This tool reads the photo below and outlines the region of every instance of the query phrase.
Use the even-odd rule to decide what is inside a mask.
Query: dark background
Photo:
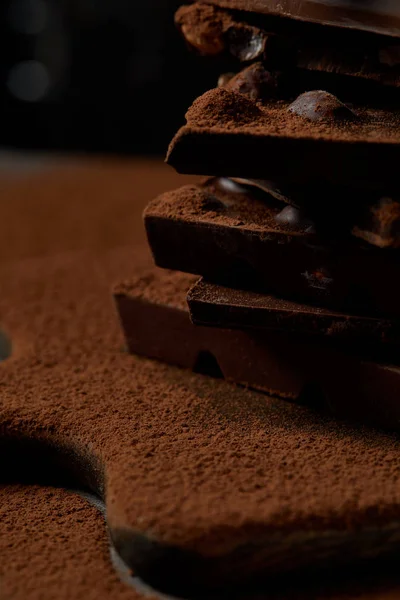
[[[185,111],[195,97],[216,84],[218,73],[216,64],[189,52],[174,26],[173,17],[175,10],[184,2],[177,0],[1,0],[0,29],[3,48],[1,62],[1,145],[11,147],[122,153],[163,153],[174,132],[183,121]]]

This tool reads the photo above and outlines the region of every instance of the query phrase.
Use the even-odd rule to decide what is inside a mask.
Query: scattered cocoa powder
[[[252,188],[247,188],[247,194],[236,194],[224,189],[218,182],[218,178],[212,178],[199,185],[188,185],[173,191],[167,192],[149,203],[145,211],[145,215],[158,216],[170,219],[184,219],[192,222],[207,223],[211,222],[222,225],[244,227],[256,232],[268,230],[272,233],[284,233],[290,236],[296,236],[303,235],[309,237],[314,236],[307,231],[311,225],[308,221],[291,223],[280,221],[276,219],[285,205],[281,205],[265,193],[257,195],[256,187],[252,196]],[[252,207],[249,211],[249,202]]]
[[[116,295],[120,294],[127,295],[133,290],[136,298],[140,298],[147,301],[166,305],[170,307],[183,309],[187,307],[186,298],[186,293],[191,286],[198,280],[198,276],[176,272],[169,270],[156,269],[156,277],[154,271],[144,270],[143,275],[137,273],[134,279],[130,278],[117,284],[113,291]]]
[[[110,560],[108,539],[104,519],[96,508],[74,493],[60,489],[34,486],[11,485],[0,487],[0,596],[4,600],[56,598],[60,600],[66,600],[82,598],[99,600],[113,598],[120,600],[141,598],[141,594],[121,582]]]
[[[195,101],[186,114],[187,123],[192,124],[197,126],[201,125],[205,127],[226,125],[228,127],[237,126],[243,126],[263,117],[262,113],[254,101],[239,93],[222,88],[209,91]]]
[[[241,94],[230,92],[222,87],[208,91],[198,98],[189,109],[186,115],[188,126],[194,128],[201,127],[205,134],[209,128],[216,132],[226,133],[233,130],[237,133],[259,136],[271,136],[289,138],[299,138],[326,139],[331,141],[364,142],[400,144],[400,112],[396,110],[380,110],[355,106],[354,111],[359,118],[353,121],[339,120],[310,122],[288,112],[290,103],[282,100],[268,101],[262,104],[253,102]]]
[[[16,230],[26,218],[34,230],[42,232],[42,243],[48,256],[0,264],[0,311],[2,325],[15,342],[15,356],[0,364],[1,378],[0,436],[2,440],[37,440],[50,444],[66,456],[73,451],[80,461],[77,484],[87,483],[94,463],[101,464],[105,474],[98,473],[97,493],[105,495],[109,528],[114,532],[123,531],[134,540],[137,532],[156,540],[201,553],[218,561],[238,549],[254,549],[233,569],[238,578],[258,568],[257,555],[270,536],[313,535],[323,532],[353,532],[355,536],[366,527],[398,530],[400,495],[398,468],[400,449],[397,437],[339,423],[300,407],[289,405],[234,386],[122,353],[122,337],[111,301],[111,282],[129,277],[149,261],[147,248],[137,246],[51,255],[55,229],[63,230],[63,207],[68,200],[61,176],[52,201],[60,205],[60,218],[55,217],[50,230],[38,212],[14,214],[8,221],[0,220],[1,231]],[[115,223],[120,220],[112,176],[108,186],[96,184],[97,174],[87,174],[97,199],[113,207]],[[23,193],[29,204],[33,187],[38,209],[45,177],[38,177]],[[75,219],[91,222],[85,202],[75,206]],[[141,208],[132,195],[131,222],[137,222]],[[18,184],[2,197],[2,208],[15,198]],[[18,577],[30,576],[30,564],[21,564]],[[15,245],[16,256],[22,253],[22,246]],[[87,579],[84,586],[95,587],[91,579]],[[39,553],[37,565],[44,566]],[[19,533],[13,539],[22,544]],[[25,597],[20,591],[13,598]]]

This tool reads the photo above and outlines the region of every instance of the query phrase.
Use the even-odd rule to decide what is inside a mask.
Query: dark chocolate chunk
[[[357,78],[359,84],[361,80],[378,83],[394,88],[398,88],[400,84],[400,71],[395,52],[392,46],[374,47],[367,49],[362,43],[357,47],[349,48],[338,44],[334,48],[314,43],[311,40],[300,45],[292,56],[293,63],[301,72],[308,71],[326,73],[332,75],[347,76],[347,82],[352,78]],[[349,91],[350,95],[356,93],[354,88]],[[373,91],[372,84],[369,90]],[[343,85],[343,91],[346,91]]]
[[[385,344],[389,354],[400,362],[400,320],[393,320],[341,313],[281,299],[277,297],[250,290],[236,289],[211,283],[202,279],[190,289],[187,300],[192,321],[197,325],[205,325],[233,329],[272,329],[326,337],[332,340],[356,344],[359,348],[359,352],[382,353],[382,348]]]
[[[322,120],[351,120],[356,118],[356,114],[332,94],[321,90],[313,90],[302,94],[289,106],[288,111],[294,114],[302,117],[314,122]]]
[[[307,232],[315,232],[314,223],[301,212],[301,210],[293,206],[287,205],[289,206],[284,207],[281,212],[277,214],[275,218],[277,222],[282,224],[286,224],[295,228],[302,229],[305,227]]]
[[[397,40],[383,35],[371,35],[371,30],[360,28],[360,30],[322,26],[316,22],[303,22],[289,18],[277,18],[270,14],[254,14],[219,8],[208,3],[198,3],[178,9],[176,19],[177,25],[191,47],[204,55],[231,54],[241,61],[264,60],[268,70],[289,70],[293,78],[293,69],[297,68],[301,73],[305,70],[315,73],[314,83],[309,89],[325,88],[323,77],[317,77],[318,73],[331,75],[329,81],[344,79],[342,87],[346,91],[351,78],[392,87],[400,87],[400,66]],[[369,85],[369,100],[375,86]],[[382,101],[382,88],[379,95]]]
[[[129,351],[160,360],[207,375],[222,375],[228,380],[248,386],[288,400],[315,405],[338,416],[397,430],[400,422],[400,404],[397,399],[400,383],[400,369],[367,360],[307,336],[275,331],[244,331],[195,326],[190,321],[188,309],[185,302],[187,289],[194,280],[186,275],[174,272],[155,270],[140,278],[117,286],[114,295]]]
[[[226,89],[243,94],[256,101],[274,97],[276,94],[278,86],[277,77],[273,74],[269,72],[263,67],[262,63],[254,63],[230,79],[225,85]]]
[[[271,101],[267,104],[257,105],[243,95],[220,88],[208,92],[196,100],[187,113],[187,124],[176,135],[170,146],[167,161],[181,173],[211,174],[225,176],[295,182],[309,184],[310,178],[332,184],[379,189],[398,188],[398,174],[395,165],[400,164],[400,113],[398,109],[379,111],[356,106],[359,118],[352,121],[313,122],[296,118],[288,112],[289,103]]]
[[[294,189],[286,189],[288,186],[283,187],[275,182],[262,179],[247,179],[235,177],[230,177],[230,181],[234,182],[240,185],[245,192],[249,188],[255,188],[262,191],[276,199],[290,205],[297,207],[299,206],[297,202],[297,196]],[[308,205],[305,201],[303,204]],[[299,199],[303,199],[301,195]],[[301,201],[299,205],[302,205]]]
[[[306,22],[316,23],[323,26],[333,26],[342,30],[348,29],[365,31],[392,37],[400,37],[400,6],[397,0],[367,0],[363,1],[357,0],[309,0],[305,1],[288,0],[212,0],[213,4],[230,9],[237,9],[279,17],[279,20],[290,19]],[[205,2],[209,4],[210,0],[199,0],[200,3]]]
[[[346,239],[342,232],[338,239],[323,240],[309,228],[309,222],[279,223],[276,219],[284,205],[248,194],[230,192],[223,189],[213,179],[201,186],[188,186],[166,194],[150,203],[145,212],[145,224],[150,245],[157,264],[162,267],[203,275],[206,279],[239,287],[256,287],[284,297],[362,314],[400,316],[400,289],[392,283],[398,279],[400,256],[395,252],[391,254],[363,243],[350,235]],[[214,203],[211,211],[208,202],[210,194],[221,200],[221,211]]]
[[[196,3],[188,6],[183,6],[176,12],[175,22],[188,44],[201,54],[206,55],[217,55],[227,51],[241,61],[246,62],[259,58],[263,55],[268,35],[263,31],[245,22],[236,21],[230,13],[219,9],[211,5],[204,5]]]
[[[374,191],[358,190],[347,187],[324,186],[320,184],[302,187],[256,179],[230,178],[220,178],[220,184],[228,191],[239,193],[248,193],[254,190],[258,190],[278,200],[288,204],[276,217],[277,222],[288,223],[308,224],[314,231],[318,222],[318,232],[329,236],[334,230],[337,235],[351,231],[353,235],[376,247],[396,249],[400,247],[400,203],[397,195],[382,195]],[[312,214],[313,220],[308,216]]]

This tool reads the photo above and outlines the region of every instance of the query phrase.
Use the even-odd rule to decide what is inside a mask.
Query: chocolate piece
[[[262,56],[264,52],[267,39],[267,34],[258,28],[242,22],[237,22],[229,12],[220,10],[210,5],[194,4],[180,7],[175,16],[175,22],[188,44],[204,55],[215,55],[227,51],[243,62],[254,60]]]
[[[177,25],[191,47],[204,55],[231,54],[241,61],[264,60],[268,70],[280,70],[289,71],[291,80],[295,76],[294,69],[303,74],[304,70],[314,72],[314,88],[324,88],[324,77],[318,77],[318,73],[330,75],[326,83],[343,78],[342,88],[346,90],[352,78],[393,87],[400,87],[400,64],[397,40],[361,30],[321,26],[315,23],[304,22],[267,15],[253,14],[218,8],[209,4],[196,3],[179,9],[176,18]],[[370,102],[374,86],[368,86],[369,92],[367,96]],[[375,92],[382,102],[383,89]]]
[[[297,208],[289,205],[285,207],[276,215],[275,220],[279,223],[283,224],[288,225],[294,228],[301,229],[306,228],[306,232],[315,232],[314,226],[313,222],[309,219]]]
[[[384,352],[383,345],[387,346],[385,356],[394,359],[400,348],[400,320],[392,320],[345,314],[285,300],[255,291],[231,288],[207,282],[202,279],[190,289],[187,299],[192,321],[197,325],[205,325],[223,328],[235,328],[272,329],[321,336],[337,341],[351,343],[357,347],[359,353],[375,353],[377,357]]]
[[[235,178],[221,178],[219,185],[225,186],[226,190],[235,193],[248,193],[252,190],[259,190],[288,205],[275,217],[278,222],[301,225],[308,225],[315,230],[315,223],[307,216],[311,213],[318,224],[318,230],[328,232],[336,229],[337,233],[346,231],[376,247],[397,249],[400,245],[400,203],[397,196],[383,196],[374,191],[356,190],[351,188],[325,187],[321,184],[307,186],[303,187],[280,184],[266,180]]]
[[[225,49],[225,41],[223,37],[224,30],[231,25],[232,20],[229,14],[208,5],[203,7],[195,4],[196,5],[184,6],[180,7],[175,16],[175,20],[176,24],[180,29],[187,43],[203,55],[211,55],[218,54]]]
[[[124,241],[141,236],[141,203],[159,187],[170,185],[174,176],[152,162],[135,161],[121,166],[101,162],[47,170],[22,178],[8,177],[3,181],[0,228],[1,323],[13,341],[14,358],[1,363],[1,398],[0,427],[2,443],[11,437],[21,450],[21,440],[35,440],[52,459],[55,446],[67,460],[78,460],[80,482],[91,479],[94,491],[106,500],[108,524],[115,542],[133,566],[154,574],[151,581],[171,588],[188,583],[187,598],[200,592],[199,587],[253,579],[260,572],[272,577],[283,570],[285,583],[295,581],[292,598],[300,599],[293,567],[306,563],[316,568],[324,562],[351,561],[392,551],[398,558],[399,464],[400,454],[398,436],[364,428],[352,427],[311,410],[122,352],[120,329],[109,298],[111,282],[138,275],[138,264],[148,256],[141,244],[114,247]],[[5,544],[14,543],[6,558],[15,558],[27,531],[13,527],[1,538]],[[80,555],[88,569],[108,552],[105,536],[98,538],[94,525],[90,530],[97,539],[95,563]],[[42,569],[43,554],[31,562],[20,552],[19,575],[29,577],[30,568]],[[385,411],[386,392],[383,386],[375,390],[374,403],[363,409]],[[2,445],[1,469],[13,464],[13,455]],[[340,372],[336,377],[345,393],[354,383]],[[393,426],[400,421],[394,405],[385,413]],[[0,502],[6,513],[0,524],[7,528],[9,498]],[[105,597],[119,597],[118,586],[104,590]],[[108,215],[106,230],[99,228],[98,215]],[[137,178],[137,193],[132,203],[132,172]],[[103,585],[109,586],[103,560],[96,575],[103,569]],[[43,218],[43,206],[49,207],[50,220]],[[9,590],[13,600],[27,597]],[[95,578],[91,596],[97,598]],[[85,576],[81,569],[74,569],[74,575]],[[54,504],[51,518],[58,519]],[[73,247],[81,250],[74,254],[67,252]],[[93,465],[100,465],[92,479]],[[31,461],[40,470],[41,461]]]
[[[272,102],[262,105],[253,103],[249,100],[244,104],[244,96],[221,88],[208,92],[196,100],[187,113],[187,125],[180,130],[170,145],[167,161],[181,173],[213,174],[223,176],[290,181],[306,184],[312,179],[336,185],[349,185],[377,189],[398,187],[398,175],[395,166],[400,163],[400,114],[398,110],[382,111],[356,107],[359,118],[353,121],[310,122],[288,112],[289,104],[284,102]]]
[[[194,326],[190,321],[188,308],[185,302],[187,288],[194,282],[193,277],[176,272],[152,270],[140,277],[117,286],[113,291],[129,351],[186,368],[207,375],[224,378],[292,401],[310,403],[318,402],[319,408],[341,416],[390,428],[397,429],[400,415],[398,392],[400,388],[400,367],[388,367],[349,353],[347,345],[334,346],[331,339],[324,343],[310,336],[280,331],[243,331],[213,327]],[[328,332],[328,322],[331,318],[331,335],[340,335],[338,324],[345,321],[327,315],[321,319],[317,310],[313,316]],[[352,321],[349,327],[350,336],[352,324],[358,331],[378,336],[379,325],[374,333],[371,323],[365,328],[360,319]],[[292,321],[299,330],[304,328],[300,323],[308,323],[308,329],[312,328],[312,310],[308,315],[303,314],[297,322],[294,315]],[[198,290],[203,291],[201,284],[189,293],[191,306]],[[376,403],[377,394],[381,401]]]
[[[314,233],[307,220],[298,220],[291,224],[277,221],[284,206],[265,196],[261,199],[245,193],[234,193],[222,189],[214,179],[199,186],[188,186],[163,195],[149,204],[144,214],[148,238],[157,266],[203,275],[206,279],[238,287],[257,287],[284,297],[364,314],[400,316],[400,290],[392,284],[398,278],[400,257],[395,253],[388,253],[365,245],[349,235],[323,241]]]
[[[277,77],[265,70],[265,69],[261,63],[255,63],[240,72],[232,78],[225,84],[225,88],[245,95],[256,101],[276,96],[277,86]]]
[[[292,62],[301,72],[308,71],[314,71],[316,80],[318,82],[317,73],[343,76],[348,76],[347,79],[356,78],[358,83],[362,80],[379,83],[397,89],[400,85],[400,63],[397,59],[397,47],[387,46],[366,49],[365,44],[355,44],[358,48],[350,48],[339,44],[334,47],[318,46],[310,41],[301,43],[296,47],[296,52],[292,52]],[[349,94],[354,94],[356,90],[352,88]],[[345,82],[343,78],[343,90],[345,93]],[[373,85],[369,90],[373,91]]]
[[[247,179],[235,177],[229,178],[221,178],[220,181],[231,181],[237,183],[242,187],[243,191],[248,193],[248,188],[255,188],[260,190],[278,200],[298,208],[299,206],[296,200],[297,196],[294,191],[295,190],[290,189],[286,191],[286,186],[284,186],[283,191],[281,185],[268,180],[258,179]],[[305,202],[303,204],[309,205],[304,197]],[[304,199],[301,195],[300,200]],[[307,198],[309,198],[309,194],[307,194]]]
[[[288,111],[294,114],[315,122],[322,120],[352,120],[356,118],[355,113],[333,95],[325,91],[319,90],[302,93],[289,107]]]
[[[227,32],[227,37],[230,53],[242,62],[247,62],[259,59],[263,56],[267,42],[267,38],[266,34],[257,28],[248,26],[243,26],[243,23],[240,27],[236,26],[231,26]]]
[[[361,2],[357,0],[308,0],[304,1],[290,0],[212,0],[213,4],[230,9],[236,9],[269,15],[302,21],[317,23],[324,26],[328,25],[344,29],[362,30],[394,37],[400,37],[400,8],[397,0],[374,0]],[[199,0],[199,2],[209,2],[211,0]]]

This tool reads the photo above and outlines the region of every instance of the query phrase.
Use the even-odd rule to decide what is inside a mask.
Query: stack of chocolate
[[[175,21],[191,49],[213,58],[231,72],[221,75],[218,86],[195,100],[169,149],[168,162],[180,172],[210,176],[202,182],[163,195],[148,205],[144,217],[150,247],[157,265],[170,271],[154,270],[116,289],[116,298],[129,350],[211,375],[218,376],[291,400],[327,408],[336,414],[395,429],[400,427],[400,285],[400,188],[397,169],[400,164],[400,4],[394,0],[361,2],[354,0],[295,1],[259,0],[202,0],[179,9]]]

